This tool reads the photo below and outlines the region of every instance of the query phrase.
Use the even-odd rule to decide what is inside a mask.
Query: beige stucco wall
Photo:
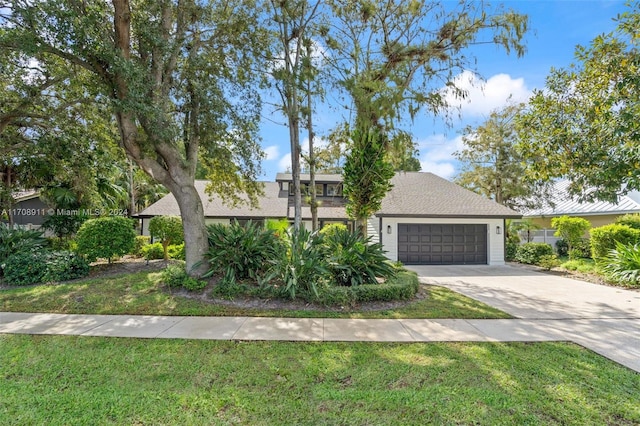
[[[425,224],[486,224],[488,235],[488,265],[504,265],[504,223],[503,219],[464,219],[454,218],[450,219],[442,218],[396,218],[382,217],[382,226],[381,241],[389,259],[395,261],[398,259],[398,224],[402,223]],[[391,226],[391,234],[387,234],[387,226]],[[496,233],[496,227],[500,227],[500,234]]]

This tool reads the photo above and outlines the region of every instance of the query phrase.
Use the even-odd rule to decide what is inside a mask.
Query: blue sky
[[[446,126],[441,118],[429,116],[419,117],[408,129],[418,144],[422,169],[451,180],[457,172],[458,164],[451,154],[462,147],[460,131],[467,125],[481,125],[491,111],[503,106],[510,96],[517,101],[526,101],[534,89],[542,89],[551,68],[563,68],[574,62],[575,47],[580,44],[587,46],[597,35],[611,31],[617,26],[613,19],[619,14],[628,10],[624,1],[614,0],[603,1],[589,0],[520,0],[501,2],[507,7],[529,16],[531,30],[526,36],[527,52],[524,57],[509,56],[495,46],[485,46],[474,51],[478,58],[477,69],[485,81],[476,81],[474,86],[467,86],[469,93],[468,101],[462,104],[460,119],[456,114],[451,127]],[[260,179],[273,181],[277,172],[284,172],[290,165],[290,153],[287,127],[273,122],[286,123],[280,112],[272,112],[265,108],[261,130],[262,146],[268,157],[262,163],[263,173]],[[320,136],[329,132],[342,119],[339,115],[325,112],[315,116],[316,132]],[[461,80],[466,86],[470,75],[460,75]],[[300,139],[304,146],[307,142],[306,129]]]

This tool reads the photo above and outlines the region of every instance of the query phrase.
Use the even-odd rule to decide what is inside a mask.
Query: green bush
[[[515,260],[516,252],[517,254],[517,249],[520,244],[520,237],[515,233],[510,233],[506,239],[505,248],[505,258],[507,261],[511,261]]]
[[[289,222],[285,217],[281,219],[267,219],[265,223],[265,228],[273,232],[277,237],[282,238],[286,237],[288,230],[291,226]]]
[[[551,226],[556,229],[555,236],[560,237],[566,241],[568,245],[569,255],[574,246],[579,245],[579,242],[590,228],[592,224],[587,220],[580,217],[572,217],[566,215],[559,217],[551,218]]]
[[[162,244],[158,242],[159,243],[148,244],[142,247],[141,251],[141,255],[147,260],[155,260],[164,258],[164,250]]]
[[[186,244],[183,243],[176,245],[169,245],[167,249],[169,259],[180,260],[184,261],[185,259],[185,245]]]
[[[160,240],[163,248],[163,256],[165,260],[169,260],[168,250],[168,246],[172,244],[177,245],[182,244],[184,241],[183,225],[180,217],[176,216],[156,216],[151,219],[149,225],[149,232],[152,237]]]
[[[591,246],[590,239],[586,238],[580,238],[575,241],[571,249],[567,253],[570,259],[591,259]]]
[[[139,235],[135,237],[133,251],[132,249],[131,254],[137,257],[143,257],[142,248],[150,244],[151,240],[151,236],[141,236]]]
[[[626,245],[631,245],[640,243],[640,230],[632,228],[627,225],[611,224],[596,228],[594,228],[590,231],[591,237],[591,244],[592,256],[595,261],[600,261],[607,257],[610,251],[616,249],[616,242]]]
[[[161,273],[161,279],[167,287],[174,288],[182,287],[190,291],[199,291],[205,288],[208,282],[197,279],[188,275],[185,269],[184,265],[170,265]]]
[[[321,238],[318,233],[312,233],[301,227],[298,231],[292,230],[288,233],[289,246],[281,252],[281,256],[277,265],[277,274],[284,284],[284,291],[291,299],[295,299],[296,294],[301,293],[306,297],[319,297],[318,288],[325,284],[328,273],[327,264],[321,246]]]
[[[61,239],[57,237],[53,237],[51,238],[47,238],[48,248],[53,251],[70,251],[74,252],[77,251],[77,244],[75,240],[69,238],[65,238]]]
[[[520,245],[517,250],[515,260],[521,263],[528,264],[538,264],[542,256],[549,255],[553,255],[553,249],[550,244],[544,243],[535,243],[531,242]]]
[[[9,257],[15,254],[34,251],[40,249],[46,245],[47,241],[43,236],[42,232],[28,229],[18,226],[10,227],[4,223],[0,223],[0,268],[3,268],[2,265]]]
[[[412,272],[404,271],[397,274],[397,276],[385,283],[379,284],[368,284],[352,287],[327,287],[322,289],[319,296],[319,301],[326,306],[352,306],[357,303],[372,302],[378,302],[400,300],[408,300],[414,297],[419,288],[419,283],[417,275]]]
[[[381,245],[377,243],[372,244],[370,237],[366,238],[360,233],[351,233],[346,228],[340,229],[335,229],[331,232],[325,233],[322,239],[322,245],[330,273],[336,285],[345,286],[357,286],[365,284],[377,284],[377,276],[386,279],[395,276],[396,270],[386,257]]]
[[[560,266],[561,263],[558,258],[556,254],[553,254],[549,255],[542,255],[538,261],[537,265],[547,270],[550,270],[556,267]]]
[[[88,215],[79,214],[75,215],[71,214],[61,214],[59,215],[54,214],[50,215],[47,215],[42,224],[43,229],[52,231],[60,240],[76,234],[83,223],[88,219]]]
[[[348,229],[346,225],[338,223],[332,223],[334,224],[329,224],[324,226],[319,232],[322,237],[329,237],[337,233],[341,233],[348,232]]]
[[[609,279],[624,285],[634,287],[640,286],[640,244],[627,245],[617,242],[615,250],[611,250],[602,266],[602,270]]]
[[[26,252],[18,253],[9,257],[5,264],[5,280],[12,285],[24,285],[63,281],[84,277],[89,274],[89,266],[86,260],[74,253],[63,251],[48,252],[44,251],[37,252]]]
[[[271,269],[283,252],[283,242],[273,232],[257,224],[250,222],[244,227],[235,222],[230,225],[214,224],[207,227],[208,231],[209,251],[204,255],[210,266],[205,276],[211,276],[217,273],[221,273],[230,280],[240,280],[264,275]]]
[[[132,220],[121,216],[112,216],[93,219],[84,222],[78,231],[76,238],[78,245],[78,252],[86,257],[89,262],[92,262],[99,258],[111,260],[113,257],[125,255],[133,250],[136,235],[133,226]]]
[[[569,246],[566,240],[565,240],[561,238],[555,242],[556,252],[559,257],[564,257],[568,256],[569,252]]]
[[[629,226],[631,228],[640,230],[640,216],[639,212],[634,214],[626,214],[617,218],[615,222],[616,224]]]
[[[89,274],[90,267],[87,261],[82,257],[75,253],[67,251],[54,251],[46,253],[45,258],[47,269],[42,282],[54,282],[65,281],[73,279],[85,277]]]

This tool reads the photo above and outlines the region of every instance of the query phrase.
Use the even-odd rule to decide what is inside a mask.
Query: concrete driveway
[[[631,290],[589,283],[556,275],[534,271],[521,266],[406,266],[419,274],[420,282],[442,286],[502,310],[537,327],[539,331],[570,340],[640,372],[640,290]]]
[[[423,283],[436,284],[458,292],[507,312],[517,318],[532,319],[640,319],[640,291],[600,285],[531,270],[525,267],[515,266],[468,266],[408,266],[407,268],[416,272]]]

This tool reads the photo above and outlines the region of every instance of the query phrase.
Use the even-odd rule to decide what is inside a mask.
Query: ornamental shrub
[[[104,258],[110,261],[112,257],[125,255],[133,250],[136,235],[134,229],[132,220],[119,216],[114,216],[87,220],[80,228],[76,236],[76,240],[78,244],[78,253],[83,254],[90,263],[99,258]]]
[[[147,260],[155,260],[164,258],[164,250],[162,244],[158,242],[159,243],[148,244],[142,247],[141,251],[141,255]]]
[[[18,253],[29,252],[38,250],[45,246],[48,241],[43,237],[43,233],[39,231],[26,229],[25,227],[15,226],[13,228],[3,223],[0,223],[0,268],[4,268],[1,265],[11,256]]]
[[[345,286],[356,286],[366,284],[377,284],[377,277],[386,279],[395,276],[396,270],[384,254],[381,244],[377,243],[371,243],[371,237],[365,238],[360,232],[352,233],[345,228],[338,228],[322,237],[322,244],[330,272],[336,285]]]
[[[602,270],[608,278],[623,285],[634,287],[640,286],[640,244],[626,245],[616,241],[616,248],[612,250],[606,258],[606,262],[603,262]]]
[[[131,254],[137,257],[141,257],[143,256],[142,251],[143,247],[144,247],[150,244],[151,238],[150,236],[143,236],[139,235],[135,237],[133,251],[132,249]]]
[[[184,241],[183,243],[176,245],[169,245],[167,249],[169,259],[181,260],[184,261],[185,259],[185,246]]]
[[[543,269],[550,270],[556,267],[560,266],[561,263],[558,258],[556,254],[553,254],[549,255],[545,255],[541,256],[537,263],[537,266],[539,266],[543,268]]]
[[[65,281],[86,276],[89,272],[89,265],[85,259],[72,252],[64,251],[55,251],[51,252],[43,251],[37,252],[26,252],[18,253],[9,257],[5,264],[5,280],[12,285],[22,285],[37,284],[45,282],[54,282]]]
[[[640,216],[639,212],[634,214],[626,214],[617,218],[615,222],[616,224],[629,226],[631,228],[640,230]]]
[[[170,265],[162,272],[161,276],[163,281],[167,287],[175,288],[180,287],[184,288],[190,291],[198,291],[204,289],[208,285],[206,281],[199,280],[188,275],[183,264],[181,265]]]
[[[538,264],[542,256],[547,256],[553,254],[553,249],[551,245],[546,243],[536,243],[532,242],[520,245],[517,250],[515,260],[521,263],[528,264]]]
[[[507,236],[505,246],[505,258],[507,261],[511,261],[515,260],[517,249],[520,244],[520,237],[516,233],[512,232]]]
[[[631,245],[640,243],[640,230],[632,228],[627,225],[611,224],[596,228],[591,229],[591,249],[593,259],[599,262],[608,256],[610,251],[616,249],[616,242],[626,245]]]
[[[172,244],[178,245],[184,242],[183,224],[180,217],[176,216],[155,216],[150,220],[149,227],[149,232],[152,237],[160,240],[163,248],[164,259],[169,260],[168,250],[168,246]]]
[[[556,229],[555,236],[560,237],[566,241],[568,245],[569,254],[584,236],[591,226],[590,222],[583,218],[566,216],[556,217],[551,219],[551,226]]]
[[[288,229],[291,226],[289,222],[285,217],[281,219],[267,219],[265,223],[265,228],[273,232],[277,237],[282,238],[286,237]]]
[[[215,224],[208,226],[208,233],[209,249],[205,256],[210,265],[210,269],[204,276],[210,276],[217,273],[222,273],[229,280],[240,280],[264,275],[277,262],[283,251],[283,241],[277,237],[273,231],[250,221],[243,227],[235,221],[231,225]]]

